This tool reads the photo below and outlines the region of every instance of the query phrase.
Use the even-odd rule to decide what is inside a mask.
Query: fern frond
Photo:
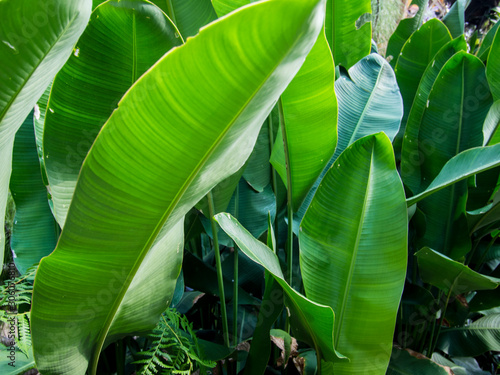
[[[138,374],[145,375],[150,375],[157,374],[161,369],[163,374],[189,375],[198,368],[213,368],[216,364],[211,361],[200,360],[198,343],[192,325],[185,316],[180,315],[175,309],[167,309],[162,315],[157,325],[149,337],[152,341],[151,347],[146,351],[137,353],[146,357],[133,363],[144,365]]]
[[[29,358],[29,352],[32,345],[30,328],[29,321],[28,317],[29,313],[19,315],[17,319],[18,323],[18,336],[17,345],[20,350]]]

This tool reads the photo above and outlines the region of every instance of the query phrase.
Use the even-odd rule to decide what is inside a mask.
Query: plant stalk
[[[215,213],[213,200],[213,196],[211,192],[207,194],[209,210],[209,214],[211,223],[214,247],[214,253],[216,262],[216,266],[218,283],[220,300],[222,323],[224,342],[227,347],[230,347],[229,334],[228,323],[223,280],[223,275],[222,270],[220,253],[217,232],[217,224],[214,218]]]
[[[451,295],[452,295],[455,283],[454,282],[448,293],[441,317],[439,322],[436,335],[433,343],[431,339],[430,344],[430,349],[429,347],[430,352],[428,353],[430,358],[432,354],[438,341],[441,330],[442,324],[443,324],[447,308]]]
[[[478,272],[482,265],[489,251],[495,242],[499,237],[500,235],[496,235],[498,236],[494,236],[488,244],[484,252],[481,256],[480,261],[476,264],[475,271]]]
[[[292,286],[293,257],[293,213],[292,190],[292,186],[290,165],[289,150],[288,146],[286,129],[283,110],[282,102],[281,97],[278,102],[279,116],[284,146],[285,159],[286,163],[287,181],[287,203],[288,225],[287,240],[286,244],[287,256],[287,280],[290,286]]]
[[[274,226],[274,230],[277,235],[278,233],[278,223],[277,216],[279,207],[278,206],[278,187],[277,182],[276,171],[270,163],[271,169],[271,178],[272,188],[275,195],[276,215]],[[274,145],[274,130],[271,112],[267,118],[268,126],[268,134],[269,140],[270,154],[271,156]],[[276,249],[274,249],[274,250],[276,254]]]
[[[124,344],[124,341],[125,340],[121,339],[116,342],[116,357],[117,375],[125,375],[125,350],[126,348]]]
[[[239,251],[237,245],[235,245],[234,250],[234,264],[233,297],[233,334],[234,336],[233,341],[233,345],[237,347],[238,341],[238,284],[239,286],[238,279],[238,253]]]

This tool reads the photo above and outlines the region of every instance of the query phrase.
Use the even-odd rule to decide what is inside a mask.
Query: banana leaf
[[[500,99],[500,32],[497,30],[493,41],[491,45],[488,57],[487,73],[488,81],[493,96],[495,100]]]
[[[492,102],[487,86],[484,65],[478,58],[461,50],[448,60],[441,70],[429,95],[418,133],[418,160],[412,160],[420,169],[420,185],[415,193],[425,190],[430,182],[436,177],[448,160],[463,151],[483,144],[482,125]],[[458,259],[469,251],[471,246],[466,216],[467,183],[464,181],[442,190],[420,202],[419,209],[425,214],[427,223],[425,233],[417,242],[419,247],[428,246],[454,259]]]
[[[401,175],[406,187],[415,192],[418,192],[421,183],[420,166],[419,133],[424,117],[426,111],[430,93],[442,68],[451,57],[460,51],[467,51],[467,44],[463,36],[451,41],[441,48],[436,55],[431,64],[428,65],[422,77],[409,114],[402,145],[401,162]],[[429,140],[423,140],[425,143]]]
[[[448,328],[443,328],[438,339],[437,347],[446,353],[452,356],[462,357],[477,356],[488,351],[500,351],[500,314],[493,314],[481,318],[467,326]]]
[[[13,146],[15,134],[53,78],[69,57],[75,43],[87,24],[91,9],[91,0],[49,0],[41,2],[37,0],[5,0],[0,2],[0,60],[2,64],[0,71],[0,133],[0,159],[2,163],[0,170],[0,227],[4,228],[4,221],[11,171]],[[3,229],[0,232],[0,248],[4,250],[5,236]],[[4,252],[0,251],[0,265],[2,265]]]
[[[403,112],[403,105],[400,92],[392,69],[386,61],[378,54],[371,54],[349,69],[349,74],[341,76],[335,83],[335,89],[339,105],[338,134],[338,142],[335,152],[309,192],[304,202],[295,216],[294,222],[295,230],[298,235],[298,226],[311,202],[321,180],[338,157],[347,147],[362,137],[383,131],[392,141],[398,132]]]
[[[217,16],[210,0],[152,0],[152,2],[162,9],[179,30],[183,38],[186,39],[195,35],[198,33],[200,28],[215,20]]]
[[[410,36],[403,46],[394,69],[403,100],[404,106],[404,114],[400,130],[394,143],[396,152],[400,151],[403,135],[406,127],[406,123],[421,79],[428,65],[442,47],[452,40],[450,33],[444,24],[440,21],[436,19],[432,19],[425,23],[416,31]]]
[[[465,10],[467,6],[467,0],[457,0],[451,7],[448,12],[443,18],[443,22],[448,28],[453,38],[457,38],[459,36],[464,34],[465,24]]]
[[[215,185],[241,168],[251,152],[263,122],[315,43],[324,20],[324,1],[274,0],[243,9],[208,26],[182,46],[171,50],[132,86],[102,129],[82,167],[66,221],[56,251],[41,261],[35,281],[32,311],[32,329],[35,359],[39,370],[48,375],[63,372],[75,374],[95,374],[100,351],[115,339],[149,331],[154,327],[160,314],[171,301],[182,259],[184,215]],[[223,50],[220,45],[232,47]]]
[[[490,145],[494,145],[500,142],[500,100],[498,100],[493,103],[486,117],[483,127],[483,133],[484,137],[483,146]]]
[[[325,29],[326,37],[331,48],[335,64],[344,66],[347,70],[362,58],[370,53],[371,49],[372,32],[371,27],[371,0],[350,1],[340,0],[328,0],[326,10]]]
[[[337,101],[334,90],[335,70],[327,40],[322,32],[304,63],[301,69],[281,96],[284,126],[280,126],[270,161],[291,193],[293,211],[297,210],[301,205],[310,189],[334,153],[337,140]],[[288,172],[291,186],[288,182]]]
[[[43,143],[44,160],[54,205],[54,212],[59,225],[64,225],[82,163],[102,127],[117,106],[119,100],[135,81],[163,55],[173,47],[182,44],[175,27],[159,8],[152,4],[141,0],[130,0],[124,1],[110,0],[101,5],[93,11],[89,24],[79,40],[71,57],[55,78],[49,99],[44,128]],[[107,48],[96,48],[96,43],[103,43]]]
[[[333,311],[330,307],[319,304],[305,297],[290,287],[285,280],[276,254],[268,247],[253,237],[234,217],[226,213],[216,214],[215,218],[221,227],[236,243],[243,252],[251,259],[265,268],[282,288],[285,295],[285,306],[290,310],[290,319],[294,337],[313,346],[320,357],[326,361],[335,362],[340,361],[344,362],[348,359],[337,352],[333,342],[333,333],[335,317]]]
[[[383,132],[359,139],[342,153],[322,181],[302,221],[299,233],[301,270],[306,296],[321,304],[329,306],[336,312],[334,336],[334,347],[350,359],[349,363],[334,364],[334,374],[383,374],[387,368],[391,351],[396,317],[405,279],[407,258],[407,213],[402,183],[397,172],[391,142]]]
[[[402,19],[399,23],[396,29],[389,39],[387,46],[386,56],[393,69],[396,65],[402,49],[405,43],[416,30],[421,27],[424,19],[424,16],[428,7],[428,0],[414,0],[410,3],[419,7],[414,17]]]
[[[450,375],[450,372],[445,367],[434,362],[421,354],[413,352],[411,354],[409,351],[395,348],[392,349],[391,360],[386,375],[405,375],[409,374],[428,375]]]
[[[10,182],[10,190],[16,205],[16,211],[11,238],[11,248],[15,255],[14,261],[20,273],[24,274],[28,268],[39,262],[42,257],[50,254],[56,246],[59,230],[48,204],[47,190],[43,182],[35,138],[34,121],[34,111],[32,111],[16,134],[14,145],[12,171]]]
[[[441,289],[454,295],[462,294],[474,290],[487,290],[494,289],[499,285],[500,280],[492,277],[480,274],[472,270],[463,264],[447,257],[429,248],[423,248],[415,254],[417,258],[420,274],[424,282],[431,284]]]
[[[459,181],[461,181],[475,174],[500,166],[500,143],[493,146],[477,147],[462,152],[449,160],[443,167],[439,173],[424,191],[407,199],[408,207],[418,202],[432,194]]]

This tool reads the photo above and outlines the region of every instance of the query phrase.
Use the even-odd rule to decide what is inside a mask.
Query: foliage
[[[143,356],[147,358],[134,362],[145,366],[140,370],[140,374],[149,375],[157,374],[160,370],[167,374],[190,374],[199,367],[204,368],[211,368],[215,367],[215,362],[200,360],[200,351],[196,336],[193,330],[192,325],[185,316],[181,316],[175,309],[167,309],[162,315],[159,322],[152,332],[148,337],[152,339],[151,349],[136,354]]]
[[[0,345],[0,372],[13,375],[35,368],[43,374],[190,374],[205,373],[259,375],[270,373],[333,374],[495,374],[500,363],[499,295],[500,271],[500,33],[494,17],[475,26],[466,22],[476,3],[458,0],[443,18],[429,18],[428,1],[416,0],[404,6],[393,1],[299,0],[83,0],[0,0],[0,210],[5,211],[5,231],[0,234],[4,267],[0,289],[0,322],[14,331],[16,344]],[[283,342],[283,354],[272,347],[272,342]],[[415,16],[406,18],[408,5]]]

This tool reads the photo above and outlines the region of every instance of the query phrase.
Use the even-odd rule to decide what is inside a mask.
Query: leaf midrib
[[[367,206],[367,201],[368,193],[370,189],[371,175],[373,167],[373,155],[375,146],[374,143],[372,147],[372,151],[370,154],[370,167],[368,173],[368,180],[366,184],[365,194],[364,199],[363,205],[360,217],[358,229],[356,236],[356,240],[351,259],[350,267],[346,284],[344,290],[343,299],[340,312],[339,311],[338,323],[336,332],[334,332],[335,336],[335,340],[334,347],[338,349],[338,344],[340,339],[343,326],[343,321],[344,317],[350,290],[355,268],[357,254],[359,249],[359,245],[363,228]]]
[[[371,91],[365,106],[353,131],[350,139],[346,147],[352,144],[360,128],[365,116],[368,112],[369,108],[374,97],[378,95],[377,89],[384,69],[384,66],[379,65],[380,69],[375,83]],[[365,91],[352,80],[350,81],[362,90]]]
[[[125,281],[120,292],[117,296],[116,301],[108,314],[102,329],[99,334],[94,352],[91,358],[92,361],[91,374],[96,374],[99,355],[101,351],[110,328],[118,310],[131,284],[145,257],[153,245],[156,238],[173,211],[201,170],[215,150],[240,116],[247,108],[264,85],[268,82],[269,78],[276,70],[295,47],[303,33],[301,27],[294,42],[265,78],[262,82],[217,138],[201,160],[195,167],[192,172],[181,187],[169,206],[140,253],[140,255],[131,270],[128,277]],[[122,99],[123,100],[138,82],[137,80]],[[170,53],[174,53],[179,49],[172,49]]]

